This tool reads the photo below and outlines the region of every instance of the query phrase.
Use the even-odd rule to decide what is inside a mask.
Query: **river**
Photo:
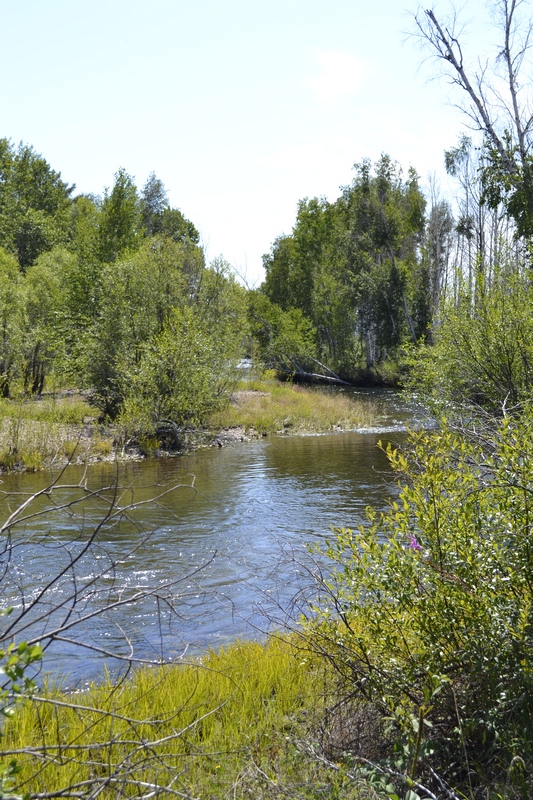
[[[282,436],[195,452],[183,457],[117,465],[99,464],[86,470],[72,467],[59,477],[48,474],[3,476],[1,488],[4,520],[29,494],[43,490],[55,478],[63,487],[33,502],[0,555],[2,604],[14,607],[1,626],[17,633],[17,641],[46,633],[45,668],[71,686],[101,676],[104,665],[111,669],[121,663],[110,656],[156,659],[181,659],[240,637],[258,636],[297,613],[313,590],[312,572],[315,566],[307,545],[331,537],[331,527],[356,527],[365,522],[365,507],[384,508],[397,489],[386,458],[377,441],[403,443],[406,424],[422,422],[420,411],[391,391],[368,390],[355,393],[376,408],[375,428],[366,431],[310,436]],[[129,502],[146,503],[102,522],[113,488],[89,499],[83,494],[116,484],[122,488],[114,500],[124,508]],[[154,496],[177,486],[155,502]]]

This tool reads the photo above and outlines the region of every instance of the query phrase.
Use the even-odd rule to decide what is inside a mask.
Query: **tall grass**
[[[323,432],[338,429],[352,429],[370,426],[375,416],[375,410],[371,401],[355,400],[348,395],[325,388],[305,388],[300,386],[272,381],[262,381],[258,380],[241,384],[240,388],[226,408],[211,415],[207,422],[209,427],[224,428],[243,426],[247,429],[254,429],[261,434],[268,434],[278,432]]]
[[[322,665],[303,657],[288,640],[274,638],[265,645],[255,642],[240,642],[188,665],[138,670],[133,677],[115,686],[109,681],[70,696],[53,689],[22,705],[13,719],[6,722],[3,750],[6,758],[16,756],[21,766],[17,791],[54,793],[69,787],[73,795],[98,782],[108,785],[98,797],[138,796],[134,785],[172,785],[188,797],[212,798],[231,797],[364,797],[355,786],[347,793],[334,795],[330,788],[346,781],[341,772],[333,772],[316,762],[301,745],[302,735],[308,733],[323,691],[324,675]]]
[[[47,464],[60,463],[77,457],[84,458],[95,449],[99,455],[111,452],[110,439],[107,446],[99,435],[89,442],[88,437],[82,435],[82,426],[85,421],[96,419],[96,410],[78,395],[73,395],[53,395],[37,399],[22,398],[0,400],[0,470],[8,471],[14,469],[38,470]]]

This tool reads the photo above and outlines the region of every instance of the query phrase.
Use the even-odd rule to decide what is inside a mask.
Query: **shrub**
[[[342,696],[371,702],[389,720],[396,737],[395,771],[413,788],[425,781],[439,792],[444,784],[468,797],[489,796],[480,793],[490,786],[496,797],[531,797],[533,760],[533,670],[530,662],[533,643],[533,550],[531,532],[533,513],[533,420],[527,412],[519,419],[503,419],[497,430],[465,437],[444,424],[438,431],[413,433],[413,450],[408,458],[388,446],[388,456],[406,481],[397,500],[384,515],[369,511],[369,525],[356,532],[339,528],[325,550],[334,567],[332,577],[323,583],[324,593],[309,631],[311,643],[331,660],[339,674]]]
[[[474,303],[465,294],[457,305],[450,302],[443,310],[440,324],[434,331],[435,346],[416,348],[408,359],[414,369],[409,387],[436,401],[442,409],[442,402],[477,405],[490,413],[501,414],[502,407],[512,408],[531,397],[533,386],[533,318],[531,314],[532,292],[529,278],[521,274],[501,275]]]

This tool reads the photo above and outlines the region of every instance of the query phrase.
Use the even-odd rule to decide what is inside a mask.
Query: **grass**
[[[75,393],[62,393],[37,399],[21,398],[0,400],[0,470],[7,471],[18,469],[33,471],[41,469],[46,465],[63,462],[67,459],[84,459],[88,455],[102,458],[110,453],[112,448],[112,436],[90,435],[83,430],[84,423],[96,421],[97,410]]]
[[[54,464],[60,465],[69,460],[79,461],[106,458],[112,453],[113,437],[112,432],[98,431],[95,424],[98,411],[77,393],[60,392],[38,399],[21,398],[0,400],[0,471],[19,469],[35,471]],[[306,388],[270,379],[243,382],[226,407],[210,415],[205,421],[205,426],[213,431],[243,427],[249,434],[266,435],[277,433],[312,433],[361,428],[371,426],[375,413],[372,401],[354,400],[347,394],[325,388]],[[156,437],[139,441],[141,452],[151,456],[160,448]]]
[[[264,435],[280,432],[306,433],[331,431],[337,429],[343,430],[367,427],[372,424],[375,412],[371,401],[353,400],[350,396],[325,388],[308,388],[272,380],[264,381],[257,380],[241,384],[238,391],[226,408],[211,415],[207,421],[207,426],[217,429],[244,426],[247,430],[254,429],[259,433]]]
[[[85,418],[97,416],[97,410],[77,394],[51,395],[36,399],[0,399],[0,417],[6,419],[28,420],[59,424],[82,424]]]
[[[16,757],[22,770],[16,779],[16,792],[55,793],[69,787],[73,793],[102,783],[101,798],[143,795],[134,788],[141,780],[147,785],[170,785],[185,797],[212,798],[341,798],[360,800],[374,796],[362,785],[349,780],[342,766],[321,763],[313,754],[310,742],[326,679],[323,665],[298,651],[289,639],[273,638],[267,644],[239,642],[188,665],[142,670],[115,686],[110,681],[71,696],[53,689],[21,705],[12,719],[6,721],[2,743],[4,758]]]

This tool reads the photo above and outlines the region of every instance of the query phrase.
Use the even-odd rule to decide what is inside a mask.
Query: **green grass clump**
[[[309,756],[299,743],[320,703],[324,674],[318,662],[305,657],[287,640],[272,638],[267,645],[242,641],[187,665],[141,670],[114,687],[110,681],[71,696],[52,690],[21,705],[13,719],[6,722],[3,746],[5,756],[16,751],[21,772],[16,777],[16,792],[54,792],[69,787],[74,792],[109,781],[99,797],[138,796],[135,785],[171,785],[188,796],[205,798],[234,797],[335,797],[364,797],[358,793],[332,794],[331,787],[345,784],[346,778],[337,770],[331,771]]]
[[[35,399],[26,398],[18,399],[0,399],[0,418],[23,420],[62,424],[82,424],[86,417],[94,417],[98,414],[96,409],[78,395],[69,395],[61,396],[52,395],[41,398]]]
[[[242,385],[226,408],[211,415],[207,423],[210,428],[226,428],[243,426],[247,429],[252,428],[262,434],[269,434],[281,431],[298,433],[321,432],[337,429],[354,429],[371,425],[375,414],[372,403],[360,400],[356,401],[347,395],[325,388],[305,388],[300,386],[274,381],[261,381],[257,380]]]
[[[37,398],[0,399],[0,471],[22,470],[37,471],[47,465],[62,463],[66,459],[70,460],[83,459],[91,455],[101,459],[112,451],[112,437],[90,436],[83,432],[83,423],[95,420],[97,410],[76,394],[62,394]]]

